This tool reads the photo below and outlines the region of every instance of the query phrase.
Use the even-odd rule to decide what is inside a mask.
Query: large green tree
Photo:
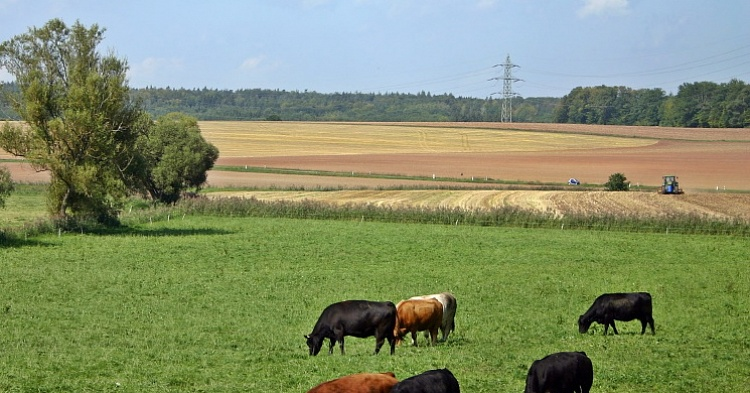
[[[92,217],[102,222],[114,219],[123,199],[131,190],[134,173],[129,167],[136,155],[136,139],[150,127],[139,106],[131,102],[126,81],[127,63],[111,54],[103,55],[96,50],[103,38],[104,30],[95,25],[87,28],[78,22],[69,27],[60,19],[53,19],[40,28],[30,28],[28,32],[14,37],[0,44],[0,65],[15,77],[17,91],[10,92],[13,109],[20,115],[23,123],[5,123],[0,134],[0,148],[18,156],[25,157],[36,169],[50,171],[49,206],[52,213],[63,218],[71,214]]]
[[[145,172],[142,186],[152,199],[167,203],[176,202],[184,191],[192,189],[197,191],[207,181],[207,171],[212,168],[219,154],[218,149],[202,137],[197,121],[194,117],[179,113],[171,113],[158,118],[148,133],[141,136],[138,141],[138,150],[142,159],[141,166]]]

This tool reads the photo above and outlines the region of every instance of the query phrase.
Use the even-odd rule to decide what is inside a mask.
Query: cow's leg
[[[446,327],[445,331],[444,342],[454,330],[455,328],[455,323],[453,319],[450,319]]]
[[[413,346],[417,347],[418,345],[417,340],[418,336],[418,332],[415,330],[414,329],[411,333],[411,335],[413,342]]]
[[[430,330],[431,344],[433,346],[435,346],[437,343],[438,328],[436,327]]]
[[[340,350],[342,355],[346,354],[345,353],[345,349],[344,340],[345,332],[343,326],[337,326],[333,328],[333,334],[335,338],[334,342],[338,341],[340,345]],[[331,354],[333,350],[333,344],[332,342],[331,349]]]
[[[644,319],[640,320],[640,321],[642,325],[642,329],[641,334],[642,335],[644,334],[647,326],[647,321]]]
[[[584,381],[579,388],[581,393],[589,393],[592,385],[592,383],[588,381]]]
[[[612,327],[613,331],[615,335],[619,334],[616,328],[615,324],[615,320],[613,319],[610,323]]]
[[[336,339],[334,338],[330,338],[329,350],[329,354],[330,356],[333,352],[333,349],[335,345]]]
[[[378,354],[383,344],[384,344],[385,338],[381,336],[376,336],[376,344],[374,354]]]
[[[394,355],[395,351],[396,339],[395,337],[389,337],[387,338],[390,346],[390,355]]]
[[[603,335],[607,335],[609,327],[609,322],[604,322],[604,326],[605,326]]]

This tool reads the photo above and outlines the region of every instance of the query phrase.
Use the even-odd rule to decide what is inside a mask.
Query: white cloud
[[[263,63],[266,58],[266,56],[264,55],[260,55],[255,57],[246,59],[242,63],[240,68],[243,70],[252,70],[256,69]]]
[[[629,0],[584,0],[585,5],[577,12],[580,17],[594,16],[612,14],[623,15],[629,13]]]

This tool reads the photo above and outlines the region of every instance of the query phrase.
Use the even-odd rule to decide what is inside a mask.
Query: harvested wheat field
[[[334,203],[357,203],[393,206],[448,207],[479,209],[501,206],[516,206],[561,215],[573,213],[600,214],[611,213],[656,216],[684,212],[705,216],[750,220],[750,197],[745,193],[726,193],[727,190],[750,191],[750,129],[704,129],[556,124],[498,123],[358,123],[250,122],[217,121],[199,123],[205,138],[220,149],[219,166],[242,166],[344,172],[354,176],[318,176],[210,171],[208,187],[252,187],[260,189],[342,189],[338,191],[264,191],[211,193],[216,196],[229,195],[271,200],[318,200]],[[665,196],[650,192],[607,193],[598,191],[466,190],[382,190],[386,188],[452,187],[499,188],[480,181],[487,178],[509,181],[565,184],[572,176],[587,184],[603,184],[615,172],[624,173],[635,191],[642,186],[659,186],[663,174],[677,174],[686,195]],[[389,174],[462,179],[455,183],[357,177],[357,174]],[[23,164],[7,164],[15,181],[44,181],[46,175],[35,173]]]
[[[208,194],[214,197],[228,197],[253,198],[263,201],[311,201],[343,205],[368,205],[392,208],[411,207],[429,209],[439,208],[473,210],[489,210],[494,208],[513,207],[524,210],[550,214],[558,218],[570,215],[593,217],[609,215],[633,218],[660,218],[689,215],[702,218],[741,222],[750,222],[750,194],[710,193],[706,192],[671,196],[660,195],[654,192],[561,191],[513,190],[342,190],[336,191],[225,191]]]

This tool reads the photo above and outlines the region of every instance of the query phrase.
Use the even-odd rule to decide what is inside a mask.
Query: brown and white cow
[[[441,341],[446,341],[450,333],[455,330],[455,317],[457,306],[457,302],[455,296],[449,292],[441,292],[443,293],[411,297],[409,300],[429,299],[432,298],[436,299],[443,305],[443,316],[440,329],[442,334]]]
[[[398,382],[393,372],[386,372],[384,373],[364,373],[348,375],[329,381],[320,384],[308,391],[308,393],[338,393],[342,392],[353,393],[389,393],[394,385]]]
[[[411,332],[411,336],[413,341],[413,345],[417,347],[417,333],[420,331],[428,331],[430,335],[430,341],[434,346],[437,341],[437,335],[443,319],[443,306],[437,299],[431,298],[432,299],[412,300],[403,300],[396,305],[397,313],[396,323],[393,331],[398,343],[405,336],[407,332]]]

